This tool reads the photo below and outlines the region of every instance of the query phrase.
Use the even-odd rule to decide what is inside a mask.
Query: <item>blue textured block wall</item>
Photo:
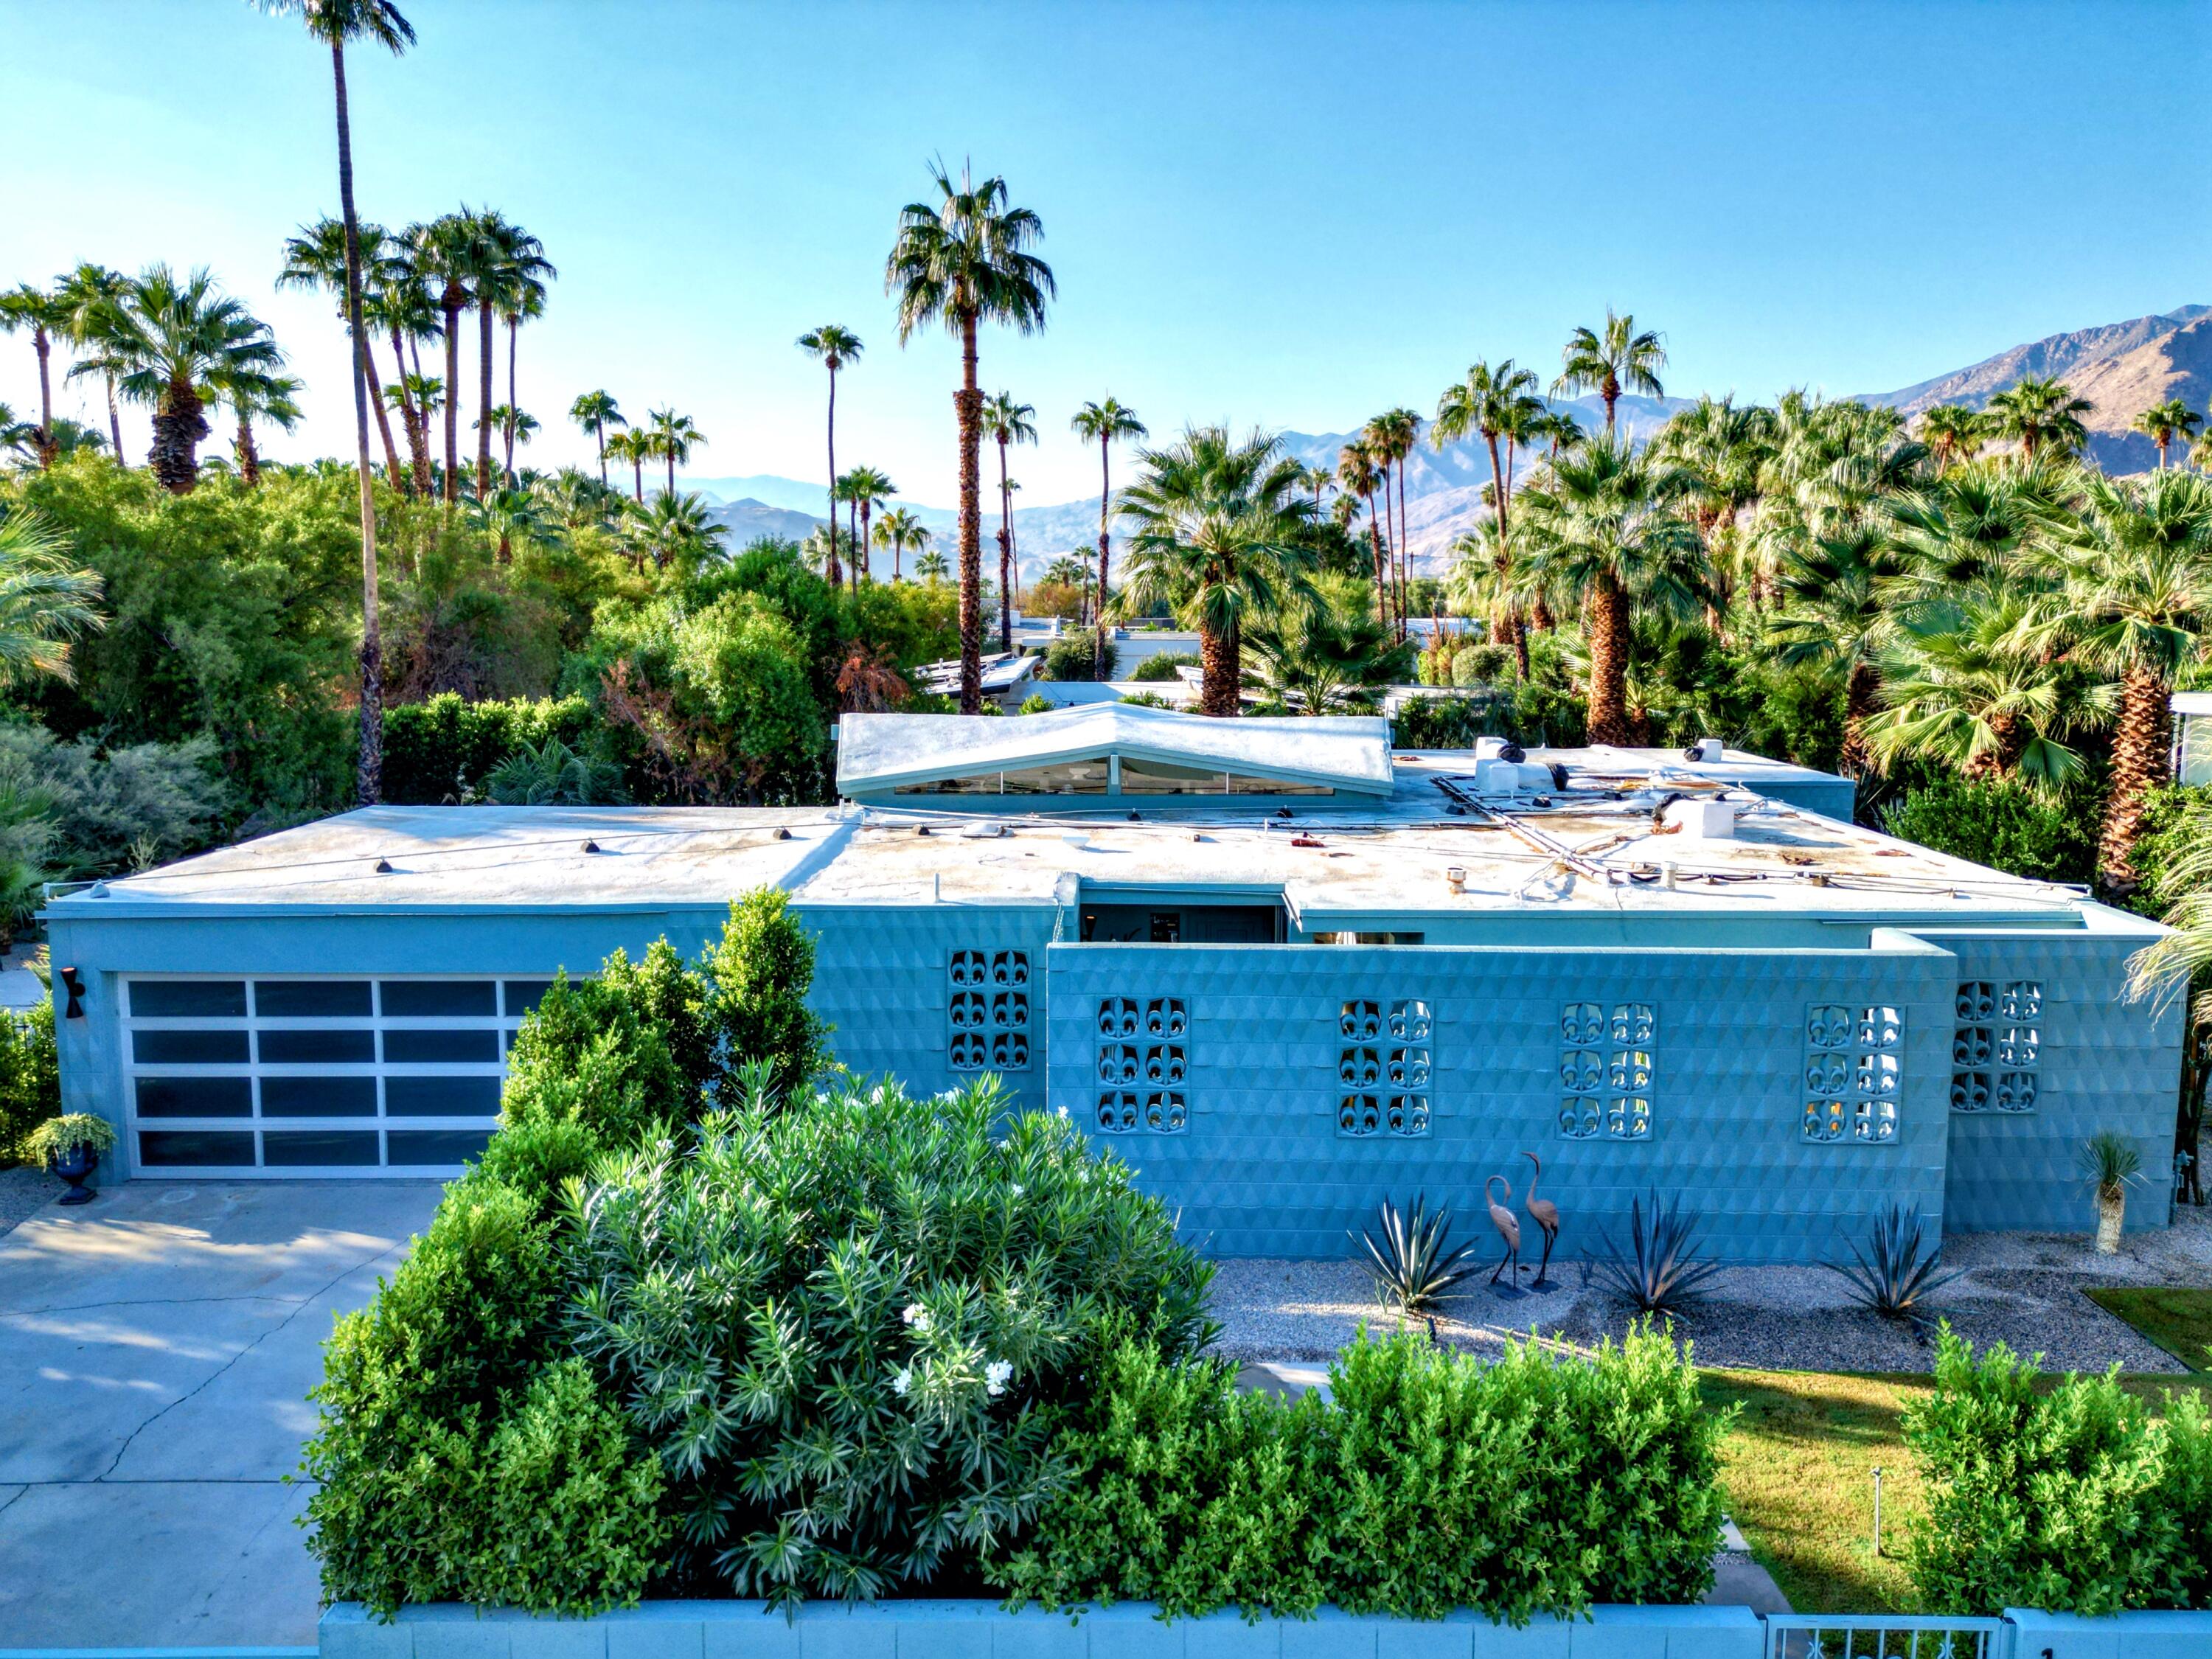
[[[1095,1127],[1097,1018],[1102,999],[1180,997],[1189,1009],[1188,1123],[1180,1132],[1097,1134],[1139,1171],[1142,1184],[1181,1210],[1185,1235],[1212,1253],[1230,1256],[1340,1257],[1381,1200],[1446,1199],[1485,1240],[1484,1177],[1502,1173],[1513,1185],[1518,1212],[1534,1152],[1545,1161],[1541,1191],[1563,1210],[1562,1253],[1591,1249],[1596,1227],[1625,1222],[1632,1200],[1655,1187],[1701,1209],[1715,1249],[1733,1260],[1810,1261],[1829,1255],[1893,1197],[1917,1202],[1931,1218],[1942,1212],[1954,969],[1946,952],[1888,933],[1867,951],[1629,951],[1416,947],[1058,945],[1050,950],[1050,1103]],[[1802,1129],[1808,1008],[1893,1006],[1903,1019],[1897,1137],[1886,1145],[1808,1144]],[[1650,1133],[1642,1140],[1561,1137],[1561,1007],[1579,1001],[1649,1006],[1656,1015]],[[1339,1132],[1340,1009],[1346,1000],[1425,1001],[1434,1018],[1428,1133],[1348,1139]]]

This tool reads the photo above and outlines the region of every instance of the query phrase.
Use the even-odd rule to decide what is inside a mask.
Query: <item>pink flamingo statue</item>
[[[1548,1259],[1556,1241],[1560,1224],[1559,1212],[1553,1201],[1537,1197],[1536,1189],[1541,1171],[1540,1159],[1534,1153],[1523,1151],[1522,1156],[1529,1159],[1535,1170],[1524,1197],[1524,1207],[1542,1234],[1542,1250],[1539,1271],[1531,1288],[1546,1286]]]
[[[1490,1216],[1505,1246],[1505,1253],[1492,1276],[1491,1282],[1494,1285],[1509,1263],[1512,1266],[1516,1286],[1519,1267],[1520,1231],[1518,1221],[1510,1207],[1513,1194],[1510,1182],[1503,1176],[1494,1175],[1486,1179],[1485,1192]],[[1492,1185],[1504,1187],[1505,1202],[1502,1205],[1489,1194]]]

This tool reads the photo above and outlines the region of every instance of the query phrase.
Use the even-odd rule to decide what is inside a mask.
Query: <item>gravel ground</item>
[[[2083,1289],[2122,1285],[2212,1285],[2212,1212],[2184,1208],[2169,1231],[2130,1237],[2118,1257],[2098,1257],[2087,1235],[1962,1234],[1947,1244],[1944,1266],[1965,1270],[1926,1304],[1978,1346],[2002,1340],[2055,1370],[2101,1370],[2116,1362],[2130,1371],[2181,1373],[2185,1368],[2081,1295]],[[1933,1337],[1857,1307],[1839,1276],[1819,1267],[1763,1267],[1726,1270],[1680,1325],[1703,1365],[1832,1370],[1924,1371],[1933,1368]],[[1398,1322],[1377,1307],[1366,1272],[1353,1261],[1238,1261],[1221,1263],[1213,1285],[1213,1313],[1224,1325],[1219,1351],[1240,1360],[1325,1361],[1364,1322],[1381,1331]],[[1507,1338],[1530,1334],[1580,1346],[1626,1331],[1632,1310],[1585,1279],[1583,1264],[1553,1262],[1548,1292],[1510,1294],[1477,1281],[1471,1294],[1451,1299],[1434,1323],[1438,1340],[1472,1352],[1497,1351]]]
[[[0,1235],[3,1235],[66,1190],[65,1186],[58,1178],[44,1170],[27,1165],[0,1168]]]

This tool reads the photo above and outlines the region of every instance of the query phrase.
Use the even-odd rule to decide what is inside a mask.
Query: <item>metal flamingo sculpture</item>
[[[1522,1154],[1535,1168],[1524,1197],[1524,1208],[1543,1234],[1542,1255],[1534,1287],[1546,1285],[1549,1255],[1555,1243],[1560,1224],[1559,1212],[1555,1203],[1536,1197],[1536,1188],[1541,1174],[1540,1160],[1534,1153],[1523,1151]]]
[[[1516,1286],[1519,1267],[1520,1230],[1518,1222],[1510,1207],[1513,1194],[1510,1182],[1501,1176],[1494,1175],[1486,1180],[1485,1191],[1490,1216],[1505,1246],[1505,1253],[1489,1281],[1494,1285],[1509,1263],[1513,1267]],[[1502,1204],[1489,1195],[1492,1185],[1503,1186],[1506,1202]]]

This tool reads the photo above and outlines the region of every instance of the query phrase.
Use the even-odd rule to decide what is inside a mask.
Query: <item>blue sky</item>
[[[821,477],[822,375],[791,343],[809,325],[844,322],[869,348],[841,384],[839,459],[881,466],[912,500],[953,501],[955,351],[942,336],[896,345],[881,272],[899,206],[924,190],[928,157],[972,158],[1042,215],[1061,295],[1042,336],[986,335],[982,375],[1037,405],[1044,443],[1015,462],[1032,506],[1095,489],[1096,464],[1066,433],[1076,402],[1113,392],[1163,434],[1188,419],[1331,431],[1396,403],[1426,410],[1474,357],[1515,356],[1549,374],[1565,331],[1617,304],[1667,336],[1669,391],[1887,390],[2041,335],[2212,299],[2212,171],[2204,165],[2212,4],[1948,3],[866,6],[402,0],[422,44],[399,61],[359,52],[351,67],[362,210],[397,224],[465,202],[494,204],[542,236],[562,272],[547,319],[523,335],[520,402],[546,422],[533,463],[583,459],[589,443],[560,418],[576,391],[605,386],[633,415],[672,402],[710,434],[696,472]],[[327,64],[294,25],[226,0],[0,0],[0,103],[13,157],[0,182],[0,284],[46,277],[73,262],[208,264],[269,317],[309,386],[308,424],[276,453],[350,449],[340,340],[325,301],[270,292],[282,236],[337,204]],[[35,406],[27,343],[0,339],[0,401]]]

